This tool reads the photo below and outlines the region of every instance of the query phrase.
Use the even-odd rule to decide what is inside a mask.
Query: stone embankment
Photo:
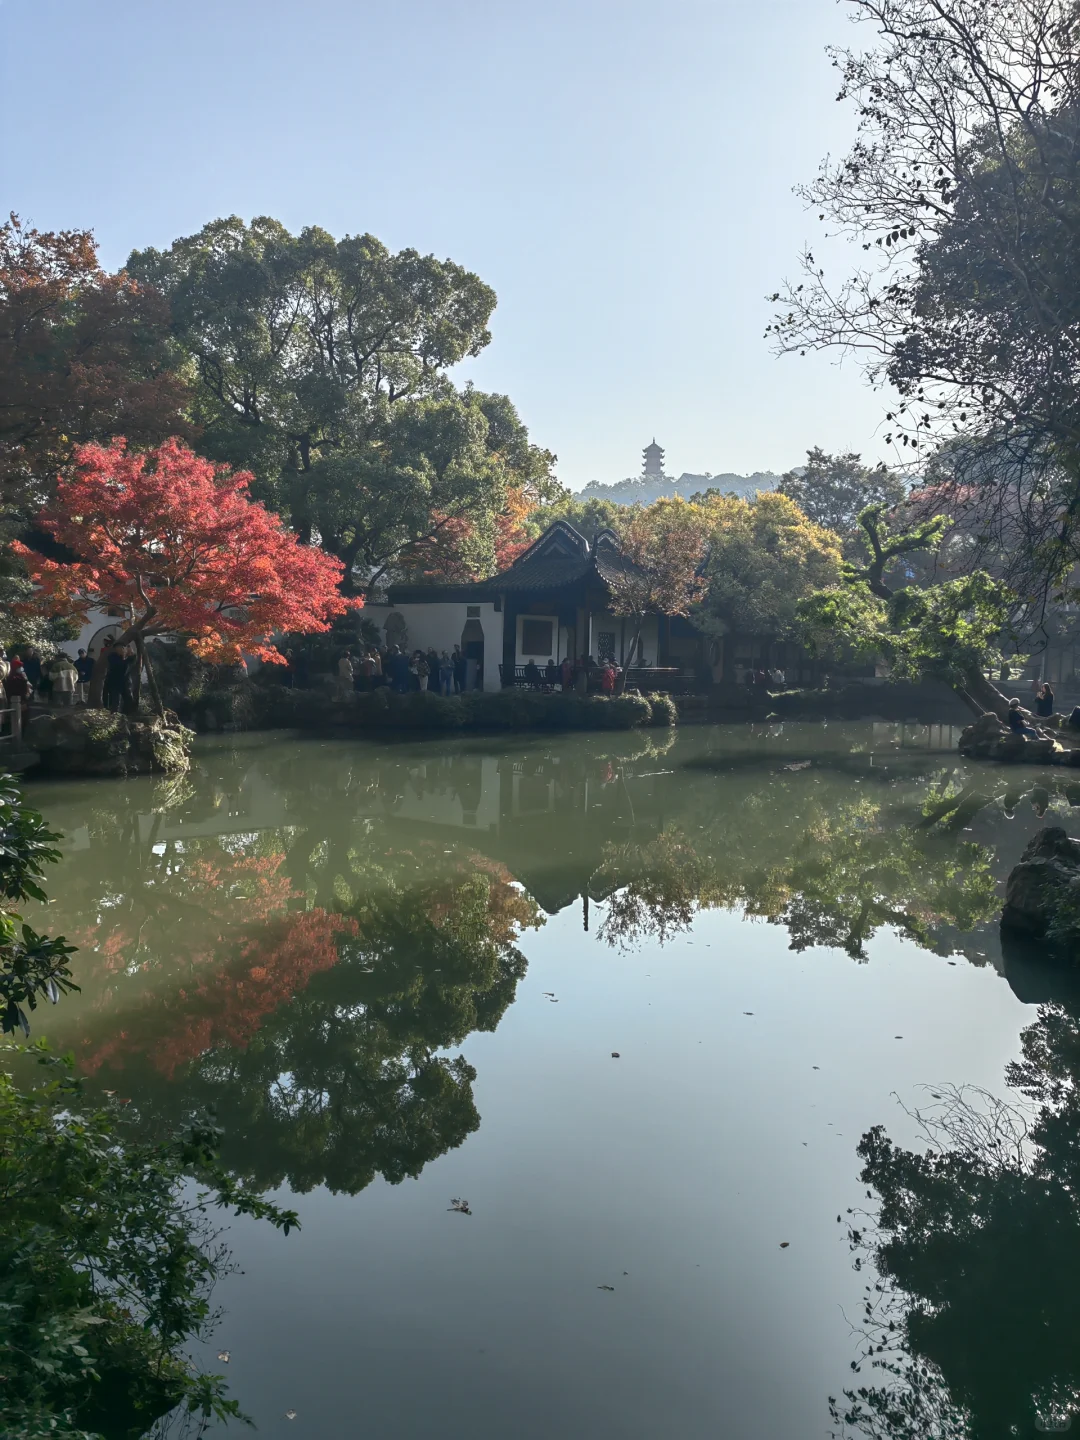
[[[33,714],[24,729],[20,767],[27,775],[109,776],[148,773],[179,773],[187,770],[193,733],[172,717],[164,719],[148,716],[128,717],[105,710],[80,708]]]
[[[1043,733],[1036,739],[1015,733],[995,714],[988,711],[964,729],[959,740],[959,753],[966,758],[995,760],[1010,763],[1026,763],[1080,766],[1080,733],[1065,729],[1064,717],[1053,716],[1040,723],[1025,716],[1025,723],[1034,728],[1043,728]],[[1051,728],[1057,730],[1066,743],[1045,732]],[[1075,738],[1077,744],[1074,749],[1068,742],[1070,738]]]

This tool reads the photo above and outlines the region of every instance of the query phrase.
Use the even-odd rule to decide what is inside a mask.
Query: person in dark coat
[[[1036,729],[1026,724],[1025,718],[1020,707],[1020,702],[1017,697],[1009,701],[1008,722],[1009,728],[1014,734],[1018,734],[1030,739],[1040,739],[1039,733]]]
[[[22,664],[26,679],[32,692],[39,686],[42,676],[42,662],[34,647],[28,647],[22,658]]]
[[[127,673],[127,659],[124,649],[109,642],[103,696],[103,702],[106,709],[117,712],[123,708],[125,684]]]
[[[1035,705],[1036,714],[1043,718],[1053,715],[1055,699],[1054,693],[1048,682],[1044,683],[1038,693]]]

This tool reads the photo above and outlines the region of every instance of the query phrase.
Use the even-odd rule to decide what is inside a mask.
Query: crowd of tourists
[[[338,658],[336,670],[337,688],[342,696],[354,692],[368,692],[386,686],[399,695],[416,691],[429,691],[448,696],[479,687],[481,678],[476,661],[465,656],[460,647],[455,645],[452,652],[433,648],[408,651],[396,645],[348,648]],[[286,649],[283,682],[290,687],[307,688],[311,685],[310,666],[305,656]]]
[[[787,684],[785,671],[780,667],[766,668],[762,666],[748,666],[741,662],[737,662],[734,668],[736,684],[761,692],[783,690]]]
[[[0,683],[9,708],[18,703],[24,712],[32,703],[47,706],[69,707],[89,704],[92,681],[97,655],[80,647],[74,659],[63,651],[43,657],[34,645],[11,647],[9,651],[0,650]],[[99,649],[105,660],[101,706],[110,710],[123,711],[133,703],[138,662],[134,646],[115,646],[110,638],[106,638]]]

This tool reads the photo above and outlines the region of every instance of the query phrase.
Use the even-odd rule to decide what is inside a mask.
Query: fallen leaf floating
[[[744,1015],[749,1016],[753,1016],[755,1012],[742,1012]]]
[[[793,762],[784,765],[780,767],[780,772],[796,772],[808,768],[812,765],[812,761],[806,759],[805,761]]]
[[[610,1292],[614,1292],[615,1287],[610,1285],[605,1284],[597,1285],[597,1289]]]
[[[284,1412],[286,1419],[290,1420],[294,1420],[297,1416],[297,1411],[290,1409]]]
[[[456,1197],[451,1200],[448,1211],[472,1216],[472,1212],[468,1200]]]
[[[791,1242],[780,1242],[780,1249],[789,1248]]]
[[[217,1359],[223,1363],[229,1363],[230,1357],[230,1352],[227,1350],[223,1350],[218,1353]]]
[[[611,1058],[620,1058],[620,1052],[611,1052]]]
[[[554,998],[554,992],[542,992],[543,996],[550,998]]]

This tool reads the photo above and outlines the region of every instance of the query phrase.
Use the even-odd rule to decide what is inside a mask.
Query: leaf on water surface
[[[605,1284],[597,1285],[597,1289],[605,1291],[614,1292],[615,1287]]]
[[[458,1197],[452,1199],[447,1211],[469,1215],[473,1215],[468,1201]]]
[[[227,1350],[218,1351],[217,1359],[223,1363],[229,1363],[230,1359],[230,1352]]]
[[[753,1016],[755,1012],[743,1012],[742,1011],[743,1015],[749,1016]]]
[[[290,1409],[284,1412],[285,1418],[290,1420],[294,1420],[297,1416],[297,1411]]]
[[[620,1058],[620,1052],[611,1052],[611,1058]]]
[[[791,1242],[780,1242],[780,1249],[789,1248]]]

